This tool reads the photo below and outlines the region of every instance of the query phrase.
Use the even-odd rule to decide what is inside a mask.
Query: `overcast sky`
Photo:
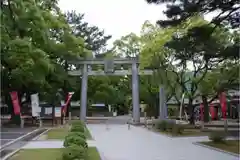
[[[60,0],[59,5],[62,11],[67,11],[74,10],[80,13],[85,13],[85,20],[89,23],[105,30],[106,33],[112,35],[112,39],[110,43],[114,40],[119,38],[131,32],[139,34],[141,27],[145,20],[149,20],[153,23],[160,19],[164,18],[162,11],[165,9],[164,5],[151,5],[147,4],[145,0]]]
[[[90,24],[95,25],[102,29],[104,29],[106,33],[112,35],[112,38],[109,43],[110,44],[115,40],[123,36],[132,32],[139,34],[141,27],[145,20],[149,20],[153,23],[160,19],[166,19],[163,13],[164,8],[165,10],[165,5],[154,5],[147,4],[146,0],[59,0],[59,6],[62,11],[69,11],[74,10],[79,13],[85,13],[85,21]]]

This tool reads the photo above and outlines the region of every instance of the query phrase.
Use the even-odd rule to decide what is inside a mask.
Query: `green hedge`
[[[72,145],[65,148],[62,155],[62,160],[86,160],[87,158],[87,152],[85,148],[84,147],[72,144]]]
[[[208,138],[210,138],[208,139],[216,143],[220,143],[224,142],[224,141],[226,138],[226,133],[223,131],[213,131],[209,134]]]
[[[177,135],[182,134],[185,128],[184,125],[173,123],[175,122],[160,120],[162,121],[159,121],[155,122],[154,127],[155,125],[155,128],[163,132],[169,132],[173,134],[173,135]]]
[[[82,137],[74,135],[70,136],[66,136],[64,143],[64,147],[68,147],[72,145],[76,145],[81,146],[85,148],[88,148],[88,146],[85,138],[84,140]]]
[[[84,133],[85,131],[85,126],[81,125],[72,125],[70,131],[73,132],[79,132]]]
[[[64,138],[67,139],[65,138],[73,136],[80,137],[85,140],[88,138],[86,137],[85,133],[79,132],[69,132],[67,136]]]
[[[64,148],[65,146],[62,156],[62,160],[87,160],[87,155],[88,145],[86,140],[85,131],[85,124],[81,121],[74,121],[72,124],[69,134],[65,137],[64,144]]]
[[[83,122],[79,120],[75,121],[73,121],[72,124],[74,126],[85,126],[84,122]]]

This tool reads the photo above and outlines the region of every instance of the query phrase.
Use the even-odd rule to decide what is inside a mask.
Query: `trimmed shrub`
[[[85,127],[83,126],[78,125],[74,126],[75,125],[71,126],[70,132],[80,132],[84,133],[85,131]]]
[[[201,125],[196,126],[198,125],[196,125],[184,124],[184,128],[189,129],[201,129]]]
[[[167,122],[167,131],[170,131],[171,132],[176,124],[172,122]]]
[[[178,135],[183,133],[184,129],[184,125],[178,124],[174,124],[172,130],[172,134],[174,135]]]
[[[70,136],[68,137],[74,136],[78,136],[85,140],[86,140],[86,137],[84,133],[80,132],[69,132],[67,136],[66,137]]]
[[[217,143],[225,142],[224,141],[226,137],[226,136],[225,132],[221,131],[214,131],[210,133],[208,137],[210,138],[208,139],[214,142]]]
[[[64,147],[67,147],[73,145],[81,146],[85,148],[88,148],[88,144],[87,144],[86,140],[79,136],[71,135],[73,136],[66,136],[65,139],[64,143]]]
[[[161,120],[163,121],[160,121],[156,122],[156,126],[155,124],[156,129],[158,129],[162,131],[167,131],[167,125],[168,125],[167,121]]]
[[[87,151],[84,147],[75,145],[71,145],[65,148],[64,149],[62,155],[62,160],[86,160],[87,156]]]

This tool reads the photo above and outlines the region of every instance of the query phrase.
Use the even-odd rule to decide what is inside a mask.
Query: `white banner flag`
[[[40,113],[41,112],[41,108],[39,106],[39,100],[38,93],[34,94],[32,94],[31,97],[31,102],[32,112],[32,116],[35,117],[40,116],[39,112]]]

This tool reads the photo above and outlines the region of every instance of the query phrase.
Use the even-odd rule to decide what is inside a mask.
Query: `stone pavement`
[[[140,127],[131,126],[129,131],[127,125],[119,125],[109,124],[107,128],[105,124],[90,124],[87,126],[96,142],[96,145],[100,153],[104,156],[104,160],[194,160],[238,160],[238,157],[199,146],[193,144],[193,142],[204,141],[208,139],[207,137],[176,138],[172,138],[152,132]]]

